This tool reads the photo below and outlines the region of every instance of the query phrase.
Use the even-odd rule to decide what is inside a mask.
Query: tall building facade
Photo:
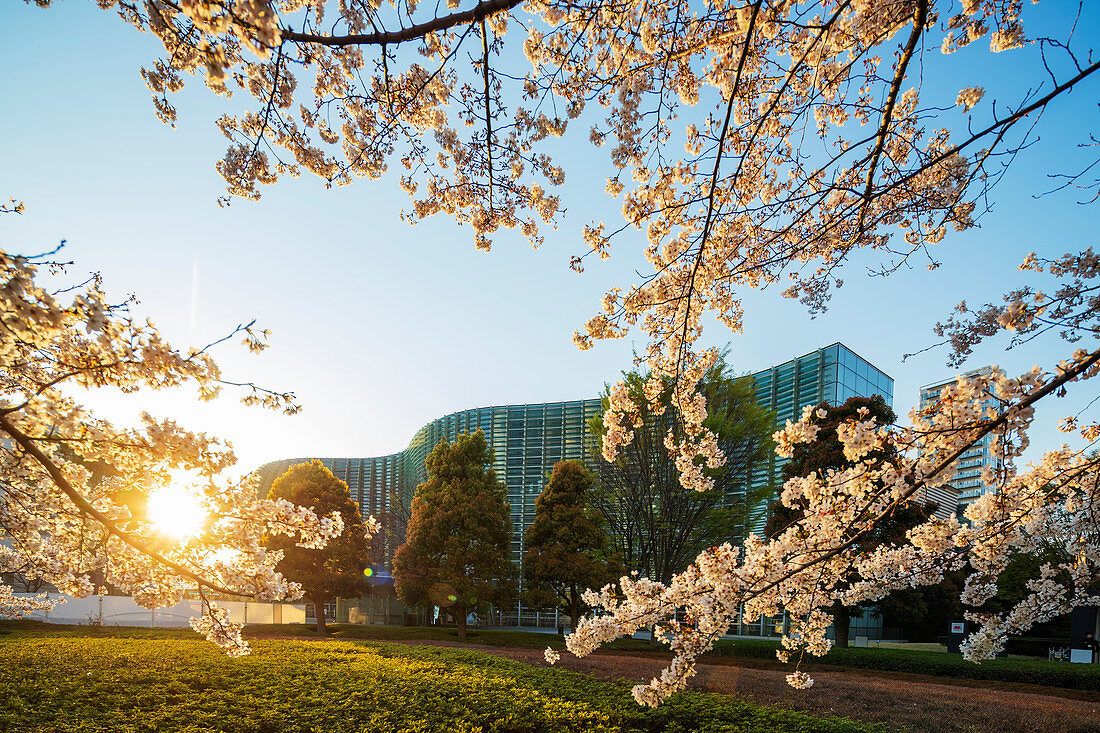
[[[349,486],[349,491],[363,513],[381,516],[392,511],[399,515],[409,503],[417,485],[427,479],[425,460],[432,448],[444,438],[453,441],[460,434],[482,430],[493,453],[492,468],[506,487],[513,529],[512,551],[513,561],[519,564],[524,551],[524,533],[534,520],[535,504],[555,463],[565,460],[591,461],[588,421],[601,411],[599,398],[565,402],[485,407],[456,412],[434,420],[417,431],[406,449],[399,453],[376,458],[321,458],[322,463]],[[274,479],[292,465],[309,458],[280,460],[258,468],[261,490],[265,493]],[[391,559],[397,547],[386,546],[386,561]]]
[[[983,495],[995,491],[994,487],[988,486],[981,478],[983,469],[987,467],[996,469],[998,460],[991,450],[992,436],[987,434],[976,444],[961,455],[952,466],[949,484],[957,493],[955,508],[957,515],[961,518],[967,506]],[[937,402],[944,387],[955,384],[959,377],[984,376],[991,372],[992,367],[985,366],[948,379],[921,387],[919,398],[920,409],[924,410]],[[990,397],[982,403],[984,407],[996,406],[996,398]]]
[[[402,514],[418,484],[426,480],[425,457],[442,438],[453,440],[460,434],[482,430],[493,453],[493,470],[506,486],[513,528],[512,557],[518,565],[524,552],[524,534],[534,520],[535,500],[541,492],[555,463],[564,460],[595,461],[588,422],[602,410],[599,398],[563,402],[485,407],[453,413],[430,422],[415,434],[404,452],[373,458],[320,458],[321,462],[348,485],[352,497],[365,515]],[[882,395],[888,404],[892,404],[893,379],[839,342],[753,374],[759,404],[776,412],[777,428],[799,417],[804,406],[822,403],[839,404],[853,396]],[[752,476],[752,486],[779,486],[783,459],[774,456]],[[261,489],[265,494],[274,479],[292,465],[308,458],[275,461],[258,468]],[[763,506],[753,531],[762,532],[765,520]],[[387,562],[393,557],[395,539],[385,549]]]
[[[833,405],[841,404],[851,397],[881,395],[888,405],[892,405],[893,391],[893,379],[844,345],[838,342],[753,374],[758,402],[763,406],[776,412],[776,425],[781,428],[788,421],[798,421],[805,407],[826,402]],[[754,485],[770,484],[777,487],[781,482],[781,472],[786,460],[773,454],[767,466],[762,468],[754,477]]]
[[[840,342],[838,342],[753,374],[758,402],[763,406],[776,412],[776,428],[799,419],[804,407],[824,402],[834,405],[841,404],[851,397],[881,395],[892,407],[893,379]],[[782,483],[782,469],[787,459],[772,454],[768,463],[755,472],[752,480],[753,488],[768,486],[779,487]],[[762,535],[766,522],[766,505],[762,505],[752,525],[752,531]]]

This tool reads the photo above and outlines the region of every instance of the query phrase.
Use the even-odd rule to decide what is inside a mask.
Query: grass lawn
[[[958,655],[908,648],[850,648],[833,650],[823,658],[805,657],[802,668],[812,671],[826,666],[934,676],[942,680],[978,680],[1024,684],[1076,690],[1100,691],[1100,665],[1082,665],[1026,659],[995,659],[978,665],[965,661]],[[29,621],[0,621],[0,640],[7,633],[19,635],[29,633],[37,636],[64,637],[106,635],[125,638],[198,639],[198,635],[188,629],[147,629],[128,627],[63,626]],[[392,641],[409,642],[422,640],[460,642],[454,628],[329,624],[332,636],[342,640]],[[714,650],[705,655],[702,661],[751,660],[755,666],[783,667],[776,659],[777,641],[745,639],[717,641]],[[563,651],[565,642],[557,635],[522,631],[471,630],[465,643],[498,647],[544,649],[547,645]],[[251,625],[245,628],[245,636],[253,640],[275,637],[316,638],[315,626],[303,624]],[[608,650],[669,656],[661,647],[651,647],[648,641],[623,638],[607,646]]]
[[[825,667],[836,667],[927,675],[942,679],[981,680],[1026,684],[1080,690],[1100,691],[1100,665],[1082,665],[1021,658],[989,660],[978,665],[963,660],[958,654],[905,647],[879,647],[835,649],[823,658],[805,657],[802,667],[809,670]],[[429,640],[459,642],[454,629],[434,627],[403,627],[330,624],[334,636],[344,639],[363,639],[397,641]],[[774,652],[779,649],[778,641],[746,639],[721,639],[702,660],[751,660],[779,665]],[[531,632],[486,630],[470,632],[467,643],[512,648],[565,648],[559,636]],[[246,635],[256,639],[271,636],[316,636],[315,627],[308,625],[261,626],[246,627]],[[650,653],[658,653],[663,647],[651,647],[648,641],[623,638],[607,646],[609,650]]]
[[[847,732],[885,730],[836,718],[823,718],[745,703],[728,696],[683,692],[658,709],[642,709],[630,699],[628,683],[601,680],[558,669],[542,668],[465,649],[410,646],[367,641],[339,641],[323,644],[291,640],[255,641],[253,655],[231,660],[209,643],[185,638],[183,631],[102,629],[89,636],[77,627],[46,633],[4,624],[0,640],[0,730],[32,733],[174,731],[224,731],[236,733],[402,731],[642,731],[752,733],[768,731]]]

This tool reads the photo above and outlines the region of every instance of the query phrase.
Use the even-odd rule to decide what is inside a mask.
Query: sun
[[[148,518],[159,532],[181,540],[196,535],[202,530],[207,514],[198,495],[191,489],[183,485],[174,483],[154,490],[148,497]]]

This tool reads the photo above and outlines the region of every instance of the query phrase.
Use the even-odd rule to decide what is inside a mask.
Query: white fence
[[[202,604],[197,600],[185,600],[174,606],[152,610],[138,606],[132,598],[120,596],[91,596],[81,599],[57,593],[48,593],[51,601],[62,601],[48,611],[37,611],[26,618],[60,624],[96,624],[126,626],[161,627],[188,627],[190,618],[200,616]],[[229,601],[216,601],[217,606],[228,610],[230,621],[249,624],[305,623],[305,604],[290,604]]]

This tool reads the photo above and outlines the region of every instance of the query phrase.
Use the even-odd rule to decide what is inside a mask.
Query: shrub
[[[1075,665],[1067,663],[1032,660],[997,659],[976,664],[962,659],[961,655],[943,653],[881,648],[835,648],[822,658],[809,657],[805,659],[806,666],[826,665],[930,675],[958,679],[988,680],[1085,690],[1100,691],[1100,665]],[[779,646],[777,642],[750,640],[720,640],[712,653],[729,658],[776,659],[775,653]]]

